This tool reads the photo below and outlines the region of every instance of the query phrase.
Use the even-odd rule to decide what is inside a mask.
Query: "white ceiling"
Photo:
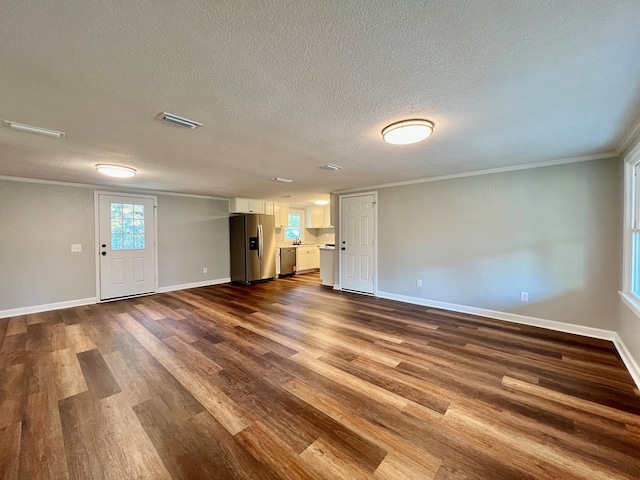
[[[0,175],[209,195],[274,198],[293,193],[294,200],[307,201],[332,191],[615,151],[640,117],[640,1],[605,0],[448,0],[258,1],[152,0],[129,2],[105,0],[61,0],[54,2],[3,2],[0,18],[0,118],[67,132],[66,138],[59,140],[0,128]],[[435,134],[425,142],[407,147],[383,144],[380,132],[387,123],[417,116],[434,121]],[[133,180],[114,181],[98,176],[93,165],[102,162],[130,165],[140,172]],[[164,110],[204,123],[195,131],[171,126],[156,118]],[[341,172],[324,171],[320,166],[329,162],[344,166]],[[291,185],[269,181],[274,176],[293,178]]]

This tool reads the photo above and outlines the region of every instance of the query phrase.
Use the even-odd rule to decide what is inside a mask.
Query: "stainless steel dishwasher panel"
[[[291,275],[295,273],[296,259],[296,248],[287,247],[285,248],[280,248],[280,276]]]

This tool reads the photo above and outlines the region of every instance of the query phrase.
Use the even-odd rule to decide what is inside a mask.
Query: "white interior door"
[[[155,197],[124,196],[105,194],[97,194],[98,208],[99,274],[99,283],[100,301],[155,292],[156,288],[155,243]]]
[[[373,193],[361,196],[343,197],[342,204],[341,255],[341,288],[370,294],[374,294],[375,250],[375,241],[374,237],[375,227],[375,216],[374,211],[375,201]]]

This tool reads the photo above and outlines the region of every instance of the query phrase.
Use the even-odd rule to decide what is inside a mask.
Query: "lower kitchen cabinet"
[[[309,247],[304,246],[296,248],[296,271],[299,272],[316,269],[318,269],[320,265],[319,250],[317,246]]]

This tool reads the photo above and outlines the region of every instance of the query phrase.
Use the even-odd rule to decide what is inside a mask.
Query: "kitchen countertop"
[[[290,248],[309,247],[315,247],[324,248],[324,244],[304,244],[296,245],[287,244],[283,245],[280,245],[276,248]]]

